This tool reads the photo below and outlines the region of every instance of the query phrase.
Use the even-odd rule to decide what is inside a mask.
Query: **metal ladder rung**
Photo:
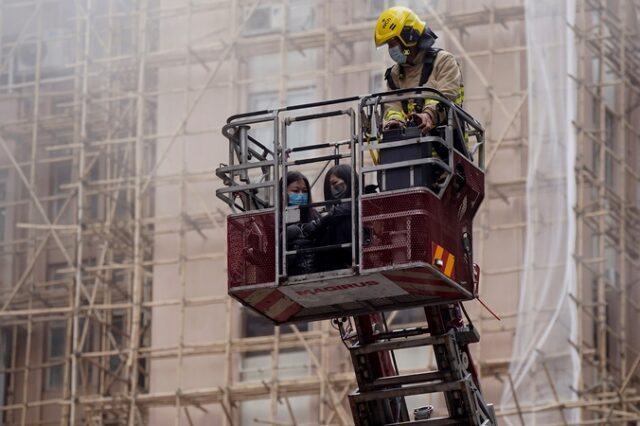
[[[349,396],[357,403],[372,401],[383,399],[426,394],[459,390],[462,391],[469,385],[467,378],[450,382],[418,384],[389,389],[384,389],[373,391],[365,391],[361,394],[359,390]]]
[[[413,327],[411,328],[395,329],[383,332],[375,333],[373,334],[374,339],[379,340],[391,339],[395,338],[410,337],[429,333],[428,327]]]
[[[360,355],[369,354],[382,351],[390,351],[407,348],[426,346],[430,346],[438,344],[443,344],[450,335],[444,335],[440,336],[433,336],[395,341],[370,343],[363,346],[355,346],[349,349],[354,355]]]
[[[418,373],[403,375],[382,377],[365,386],[361,386],[362,391],[368,391],[374,389],[378,389],[386,387],[420,383],[436,381],[437,380],[443,381],[446,377],[447,374],[440,371],[432,371],[430,372]]]
[[[407,422],[393,423],[386,426],[419,425],[439,426],[452,425],[468,425],[468,422],[463,419],[456,419],[448,417],[437,417],[433,418],[424,420],[416,420]]]

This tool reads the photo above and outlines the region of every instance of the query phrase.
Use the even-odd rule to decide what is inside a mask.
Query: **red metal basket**
[[[275,228],[275,214],[272,208],[271,210],[238,214],[229,216],[227,222],[227,240],[228,284],[229,288],[259,284],[276,283]]]

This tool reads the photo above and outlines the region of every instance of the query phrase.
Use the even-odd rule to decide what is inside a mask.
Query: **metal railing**
[[[331,164],[348,163],[351,167],[351,193],[348,199],[313,202],[309,207],[326,209],[339,202],[351,202],[351,240],[359,244],[341,244],[340,248],[351,248],[352,260],[351,269],[310,274],[327,278],[360,273],[358,261],[362,256],[363,239],[361,210],[362,206],[361,196],[367,182],[385,183],[385,176],[391,170],[410,169],[409,188],[419,183],[413,177],[415,168],[427,166],[439,169],[443,180],[441,187],[427,185],[426,189],[440,197],[454,173],[453,151],[457,151],[480,169],[484,170],[484,130],[479,122],[436,90],[425,88],[415,88],[299,105],[235,115],[229,118],[221,133],[229,140],[229,161],[215,170],[225,186],[216,191],[216,196],[229,205],[234,213],[273,208],[275,213],[276,229],[276,275],[280,280],[287,279],[287,256],[309,251],[318,253],[338,247],[316,247],[297,250],[286,250],[286,225],[300,216],[299,206],[288,206],[286,176],[289,169],[321,166],[309,192]],[[382,123],[386,103],[419,99],[437,101],[446,113],[446,122],[438,127],[435,132],[392,142],[384,141]],[[296,123],[312,122],[343,117],[348,119],[348,134],[336,141],[311,141],[290,147],[287,130]],[[382,164],[367,161],[365,154],[424,144],[427,152],[438,151],[447,155],[428,155],[424,158],[414,158]],[[270,126],[272,140],[260,140],[250,134],[255,126]],[[295,276],[294,281],[310,279],[311,275]]]

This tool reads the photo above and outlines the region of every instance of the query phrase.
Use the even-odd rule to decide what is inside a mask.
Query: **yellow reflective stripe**
[[[370,156],[374,165],[379,165],[379,160],[380,162],[379,155],[379,151],[377,150],[370,150]]]
[[[444,274],[449,277],[453,276],[452,275],[453,269],[455,262],[455,257],[451,254],[449,254],[446,263],[444,270]]]
[[[369,150],[370,155],[374,165],[378,165],[379,163],[379,150]],[[367,134],[367,140],[366,138],[367,144],[369,144],[371,143],[370,139],[370,135]]]
[[[406,121],[406,115],[401,111],[388,110],[385,115],[384,120],[395,120],[402,121],[402,122]]]
[[[458,96],[454,102],[456,104],[459,106],[462,106],[464,102],[464,94],[465,92],[464,85],[461,85],[458,91]],[[466,130],[466,126],[463,126],[463,137],[466,148],[469,149],[469,136]]]
[[[428,104],[438,104],[438,101],[433,99],[425,99],[425,105]]]
[[[458,105],[462,105],[464,101],[464,86],[460,86],[459,90],[458,91],[458,96],[455,100],[454,103]]]
[[[407,103],[406,114],[409,115],[410,115],[416,111],[416,104],[414,100],[413,99],[409,99]]]
[[[442,260],[442,256],[444,252],[444,248],[442,246],[438,245],[437,245],[433,258],[433,263],[435,263],[437,259],[438,260]]]

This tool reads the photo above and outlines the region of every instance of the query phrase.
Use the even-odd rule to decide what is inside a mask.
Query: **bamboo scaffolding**
[[[198,252],[194,246],[210,247],[223,239],[226,212],[211,200],[216,181],[211,168],[194,167],[192,158],[203,142],[220,144],[220,122],[199,123],[213,95],[226,94],[218,113],[229,115],[247,108],[247,95],[257,86],[273,89],[281,105],[287,102],[290,81],[312,81],[318,97],[332,98],[355,80],[383,70],[386,64],[372,58],[353,64],[343,51],[354,53],[357,43],[370,42],[373,20],[363,19],[357,4],[334,1],[314,2],[317,26],[297,32],[289,28],[292,1],[214,0],[198,2],[134,1],[127,11],[116,0],[77,0],[78,14],[68,19],[69,34],[48,36],[46,9],[58,0],[0,2],[1,16],[28,10],[13,40],[0,32],[0,105],[29,110],[0,122],[0,168],[13,176],[11,198],[0,202],[15,224],[10,240],[0,242],[0,256],[12,256],[11,285],[0,285],[0,329],[7,330],[11,347],[8,365],[0,365],[0,373],[11,379],[0,411],[6,424],[147,424],[163,415],[170,424],[196,424],[199,416],[224,425],[243,424],[243,404],[266,401],[269,407],[258,418],[271,424],[303,424],[294,397],[309,397],[317,424],[350,424],[346,397],[356,383],[336,332],[327,321],[313,325],[309,331],[283,327],[266,336],[244,337],[242,311],[226,295],[223,276],[213,277],[206,295],[192,285],[193,269],[202,264],[223,272],[224,247]],[[579,351],[583,368],[576,401],[561,401],[554,377],[545,367],[545,374],[554,391],[553,403],[498,410],[498,416],[581,409],[583,425],[638,421],[639,348],[629,319],[639,315],[637,256],[632,245],[640,239],[638,200],[629,189],[640,186],[637,152],[630,156],[640,132],[636,126],[640,78],[638,32],[625,18],[640,11],[638,2],[619,2],[615,9],[605,0],[579,0],[576,33],[579,55],[579,112],[576,128],[580,150],[576,171],[578,185],[577,294],[572,296],[580,316],[579,341],[569,343]],[[498,240],[521,258],[525,230],[524,207],[528,142],[526,138],[528,93],[522,76],[507,88],[499,82],[505,58],[521,65],[527,62],[523,31],[524,9],[516,0],[511,7],[489,1],[465,10],[440,10],[425,2],[430,24],[460,60],[467,79],[478,82],[468,89],[467,103],[488,127],[487,197],[475,229],[476,253],[482,267],[481,297],[490,301],[509,283],[509,292],[516,292],[522,261],[495,261],[495,245]],[[494,389],[508,383],[509,353],[496,353],[491,342],[514,334],[518,306],[508,305],[499,324],[475,305],[469,310],[484,338],[473,350],[484,381]],[[246,35],[246,26],[253,12],[266,4],[281,5],[283,25],[276,31],[258,36]],[[72,44],[75,54],[64,73],[50,73],[43,58],[44,46],[53,41]],[[190,341],[193,313],[203,311],[209,320],[224,318],[216,336]],[[244,381],[241,361],[257,353],[266,353],[269,360],[261,381]],[[248,62],[257,55],[277,56],[281,68],[272,75],[248,76]],[[324,64],[312,70],[291,70],[289,53],[315,50]],[[47,342],[54,320],[64,323],[64,356],[50,361]],[[291,378],[283,376],[283,360],[292,351],[305,354],[307,375]],[[33,76],[16,76],[10,65],[26,47],[34,49]],[[153,325],[162,323],[162,315],[174,315],[175,341],[153,342]],[[223,368],[205,372],[208,385],[191,387],[194,366],[204,358]],[[71,162],[71,178],[48,189],[47,173]],[[225,17],[224,33],[202,28],[203,16]],[[156,384],[163,365],[172,365],[170,392]],[[162,293],[163,271],[175,271],[175,292]],[[159,207],[162,190],[175,194],[175,209],[168,212]],[[162,107],[178,114],[170,129],[160,124]],[[49,387],[58,368],[64,368],[59,389]],[[607,138],[612,116],[615,123],[615,146]],[[611,106],[607,98],[611,90],[622,93]],[[612,252],[619,276],[610,278]],[[177,74],[184,79],[166,85],[167,78]],[[607,167],[612,167],[616,184],[610,185]],[[321,127],[318,138],[330,137],[330,130]],[[514,174],[501,173],[511,159]],[[161,31],[176,31],[176,43]],[[512,218],[503,221],[503,211],[512,208]],[[599,115],[593,121],[589,107],[593,106]]]

